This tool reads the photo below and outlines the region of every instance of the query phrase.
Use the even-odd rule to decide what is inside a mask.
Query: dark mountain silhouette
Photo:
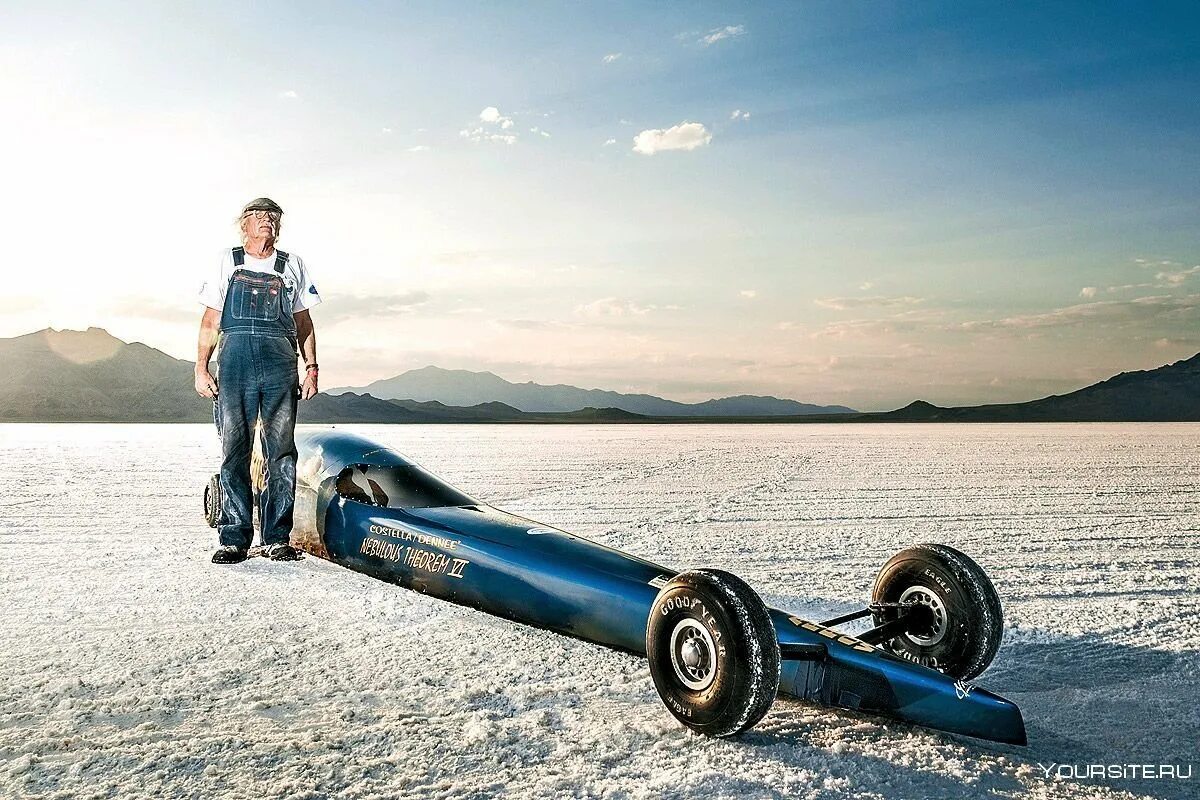
[[[1138,421],[1200,421],[1200,353],[1193,357],[1151,370],[1125,372],[1101,382],[1064,395],[1056,395],[1021,403],[942,408],[919,400],[897,410],[869,416],[892,421]]]
[[[456,406],[472,406],[484,402],[497,401],[526,412],[564,412],[589,407],[609,407],[649,416],[780,416],[814,414],[856,413],[845,406],[821,406],[767,396],[742,395],[710,400],[698,403],[682,403],[646,394],[626,394],[608,390],[586,389],[564,384],[544,385],[532,382],[512,383],[490,372],[444,369],[434,366],[427,366],[371,383],[363,387],[338,387],[328,390],[331,395],[349,392],[364,392],[380,398],[437,401]]]

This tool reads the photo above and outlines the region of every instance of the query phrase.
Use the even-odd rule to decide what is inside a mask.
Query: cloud
[[[613,138],[607,138],[602,146],[609,146],[617,144],[617,139]]]
[[[511,145],[517,141],[517,136],[512,134],[491,133],[481,127],[470,129],[464,129],[460,131],[460,136],[475,142],[482,142],[487,141],[498,142]]]
[[[736,109],[731,113],[730,118],[732,120],[746,120],[750,118],[750,112],[741,110],[740,109]]]
[[[189,323],[199,318],[204,309],[200,304],[185,307],[159,303],[152,297],[141,295],[120,297],[107,306],[122,317],[139,318],[171,323]]]
[[[536,126],[530,128],[530,133],[536,133],[546,138],[551,138],[551,134],[547,131],[543,130]]]
[[[694,122],[684,122],[665,130],[659,129],[642,130],[634,139],[633,151],[646,155],[651,155],[663,151],[677,150],[690,151],[708,144],[713,137],[703,124]]]
[[[757,297],[757,290],[753,289],[744,289],[739,292],[739,294],[742,298],[753,299]]]
[[[659,307],[655,305],[639,305],[631,301],[615,297],[605,297],[586,304],[579,305],[573,310],[576,315],[591,318],[622,317],[643,316]]]
[[[420,152],[429,151],[433,148],[427,145],[416,145],[408,148],[407,149],[408,152]]]
[[[474,142],[498,142],[511,145],[517,141],[518,137],[513,133],[503,133],[497,131],[506,131],[514,127],[513,117],[502,115],[496,106],[487,106],[479,113],[478,118],[483,124],[465,128],[460,131],[460,136]]]
[[[814,303],[821,307],[840,311],[854,308],[873,307],[900,307],[916,305],[923,302],[923,298],[908,296],[889,297],[885,296],[869,296],[865,297],[843,297],[821,298],[815,299]]]
[[[947,326],[951,329],[971,331],[982,330],[1011,329],[1025,330],[1073,327],[1091,323],[1101,323],[1120,326],[1160,320],[1166,317],[1169,321],[1179,318],[1182,325],[1183,318],[1200,311],[1200,293],[1183,296],[1152,296],[1123,301],[1100,301],[1070,306],[1039,314],[1021,315],[994,320],[973,321]]]
[[[550,320],[516,319],[501,319],[496,321],[500,326],[518,330],[537,330],[535,331],[569,329],[577,326],[566,323]]]
[[[990,336],[1009,336],[1029,338],[1056,331],[1080,330],[1091,336],[1120,333],[1121,337],[1129,337],[1129,329],[1146,328],[1154,332],[1164,327],[1193,330],[1200,319],[1200,293],[1183,296],[1156,296],[1125,300],[1108,300],[1077,304],[1045,312],[989,319],[958,321],[947,319],[944,311],[930,310],[911,310],[880,319],[858,319],[831,323],[811,333],[812,337],[869,339],[900,334],[932,335],[969,333]]]
[[[603,63],[608,64],[612,63],[622,57],[623,54],[620,51],[615,53],[610,53],[603,56],[602,61]]]
[[[393,133],[393,129],[390,127],[384,127],[380,130],[382,134],[389,134]]]
[[[298,99],[299,95],[295,90],[289,90],[291,89],[280,92],[279,97],[282,99]]]
[[[1156,280],[1163,282],[1164,286],[1175,287],[1180,286],[1191,276],[1200,273],[1200,264],[1185,270],[1163,271],[1156,273]]]
[[[745,27],[742,25],[726,26],[713,29],[699,39],[698,41],[705,46],[709,46],[724,39],[740,36],[745,34]]]
[[[1087,299],[1094,298],[1096,295],[1098,290],[1097,287],[1083,287],[1080,291],[1079,296]]]
[[[316,313],[322,323],[329,325],[350,319],[359,320],[366,318],[411,313],[429,301],[430,296],[427,292],[418,290],[399,294],[358,296],[352,295],[326,295],[326,301]]]

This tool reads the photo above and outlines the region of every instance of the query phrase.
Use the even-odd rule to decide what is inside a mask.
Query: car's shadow
[[[1140,647],[1111,642],[1097,635],[1071,636],[1045,631],[1008,630],[993,665],[975,682],[1019,704],[1025,720],[1029,742],[1024,748],[931,731],[927,734],[971,749],[979,753],[1005,757],[1007,765],[984,770],[969,786],[950,778],[945,779],[946,796],[982,795],[1053,781],[1045,776],[1047,768],[1078,787],[1104,787],[1171,799],[1193,797],[1200,764],[1195,763],[1200,714],[1194,699],[1200,695],[1200,652]],[[815,705],[782,699],[759,727],[745,737],[748,742],[777,743],[782,739],[813,746],[839,737],[838,727],[854,738],[881,734],[883,730],[927,730],[845,710],[824,714]],[[854,605],[821,599],[777,595],[764,598],[770,606],[794,610],[809,618],[830,617],[854,610]],[[1169,777],[1143,778],[1123,765],[1169,765],[1193,772],[1190,781]],[[1126,777],[1086,777],[1090,765],[1119,766]],[[854,760],[877,761],[874,757],[855,755],[852,743],[843,755]],[[922,791],[933,791],[924,772],[920,776]],[[1018,780],[1018,769],[1032,777]]]

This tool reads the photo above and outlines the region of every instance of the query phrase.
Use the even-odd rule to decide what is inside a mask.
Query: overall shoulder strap
[[[289,257],[289,254],[283,251],[276,249],[276,258],[274,266],[274,270],[279,274],[283,274],[285,270]]]
[[[244,247],[239,246],[232,248],[233,263],[235,267],[240,267],[244,265],[245,250]]]

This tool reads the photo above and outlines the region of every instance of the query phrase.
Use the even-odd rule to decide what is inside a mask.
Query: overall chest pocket
[[[230,288],[230,302],[232,314],[235,319],[269,321],[279,319],[282,296],[284,289],[282,281],[279,277],[261,276],[238,272],[233,273]]]

